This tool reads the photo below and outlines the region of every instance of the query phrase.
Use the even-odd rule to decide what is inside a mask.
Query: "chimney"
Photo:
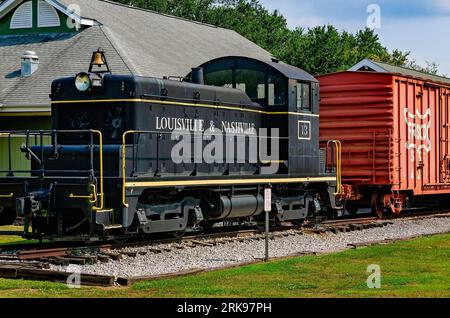
[[[33,73],[37,71],[39,64],[39,59],[35,52],[33,51],[25,51],[22,56],[21,59],[22,59],[21,66],[21,76],[24,77],[30,77]]]

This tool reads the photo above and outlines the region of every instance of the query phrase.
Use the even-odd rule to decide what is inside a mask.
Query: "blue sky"
[[[327,24],[331,24],[342,30],[354,32],[365,27],[370,13],[366,12],[369,4],[377,4],[381,10],[381,28],[375,30],[380,37],[382,44],[389,49],[396,48],[405,51],[411,51],[411,57],[417,60],[418,64],[426,66],[425,61],[434,61],[440,64],[440,73],[450,76],[450,0],[259,0],[270,10],[278,9],[287,19],[291,29],[297,26],[308,27]]]

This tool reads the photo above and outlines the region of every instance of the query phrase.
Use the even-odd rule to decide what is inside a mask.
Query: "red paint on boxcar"
[[[320,134],[321,140],[339,139],[342,143],[342,176],[348,198],[358,201],[370,202],[375,210],[374,203],[390,208],[397,214],[409,194],[420,195],[450,193],[450,85],[395,74],[368,72],[344,72],[318,76],[321,85]]]

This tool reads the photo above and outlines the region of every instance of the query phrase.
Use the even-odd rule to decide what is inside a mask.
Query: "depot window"
[[[299,83],[296,85],[297,105],[297,110],[302,111],[312,111],[311,94],[311,84],[309,83]]]

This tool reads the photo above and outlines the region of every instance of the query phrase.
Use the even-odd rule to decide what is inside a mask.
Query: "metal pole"
[[[265,258],[265,262],[268,262],[269,260],[269,211],[265,211]]]
[[[269,213],[271,212],[272,206],[272,192],[270,187],[269,187],[264,190],[264,200],[265,220],[265,256],[264,261],[268,263],[269,257]]]

